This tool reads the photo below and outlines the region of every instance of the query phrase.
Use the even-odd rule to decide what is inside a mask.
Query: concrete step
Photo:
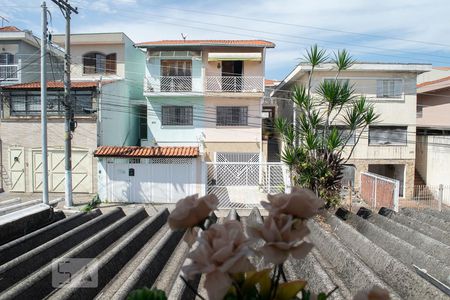
[[[340,278],[353,297],[360,289],[368,289],[375,285],[377,285],[388,290],[391,296],[391,299],[401,299],[397,293],[372,270],[363,262],[358,257],[353,254],[352,250],[348,248],[337,239],[331,228],[323,228],[327,226],[325,224],[320,225],[317,221],[311,220],[308,223],[311,233],[309,237],[324,259],[328,261],[333,266],[335,274]]]
[[[367,219],[371,223],[414,246],[429,255],[434,257],[442,262],[446,262],[450,256],[450,246],[449,246],[426,235],[420,232],[398,223],[390,219],[374,213],[371,213],[369,209],[362,208],[356,213],[360,216],[364,215]]]
[[[406,242],[386,231],[356,215],[347,211],[344,215],[342,208],[337,214],[344,219],[346,224],[350,225],[354,229],[361,235],[368,239],[378,247],[379,247],[385,251],[390,255],[382,257],[389,261],[390,256],[401,262],[405,266],[409,269],[409,273],[414,273],[413,277],[417,277],[413,265],[417,265],[421,268],[425,268],[428,272],[442,282],[449,283],[450,267],[432,256],[418,249],[414,246]],[[338,221],[332,219],[331,226],[340,225]],[[421,285],[415,283],[414,287],[420,289]],[[426,282],[420,278],[416,278],[421,282]],[[345,230],[345,226],[341,225],[342,230]],[[400,281],[402,282],[409,283],[406,281]],[[393,273],[390,268],[390,273]]]
[[[119,215],[113,223],[106,225],[96,233],[92,235],[76,246],[58,257],[56,255],[53,262],[41,267],[38,271],[32,274],[15,285],[2,295],[4,299],[41,299],[47,297],[57,288],[52,285],[52,267],[66,262],[68,258],[86,258],[91,259],[96,257],[148,216],[143,208],[135,210],[125,216],[121,208],[116,208],[101,216],[96,218],[90,222],[107,215]],[[77,265],[72,274],[81,269],[87,267],[84,265]]]
[[[101,214],[100,210],[95,210],[88,213],[77,213],[69,217],[53,223],[47,226],[1,246],[0,247],[0,265],[5,263],[53,239],[94,218]]]
[[[403,208],[398,212],[402,215],[404,215],[420,221],[431,225],[445,231],[450,232],[450,223],[443,220],[434,216],[425,213],[420,210],[413,209],[409,208]]]
[[[39,199],[34,199],[36,200],[28,200],[30,201],[12,203],[12,204],[0,207],[0,216],[2,216],[10,213],[16,211],[20,210],[24,208],[32,206],[37,204],[41,204],[43,200]]]
[[[75,283],[78,279],[82,282],[89,279],[91,272],[98,272],[98,284],[94,287],[85,288],[70,284],[66,287],[55,291],[48,299],[93,299],[129,262],[142,247],[145,247],[146,243],[156,234],[166,222],[169,214],[167,209],[152,218],[147,217],[113,244],[97,256],[97,264],[91,265],[83,272],[78,273],[73,280]],[[159,253],[159,259],[162,254],[166,253],[166,250]]]
[[[21,280],[31,273],[48,263],[54,258],[62,254],[112,223],[118,219],[124,216],[123,211],[116,209],[109,213],[93,219],[74,229],[69,231],[30,251],[0,266],[0,277],[3,277],[0,281],[0,292]]]
[[[422,233],[428,236],[445,244],[450,246],[450,234],[447,232],[429,224],[420,221],[407,216],[399,214],[392,210],[385,208],[380,208],[379,214],[386,217],[391,219],[396,222],[406,226]]]

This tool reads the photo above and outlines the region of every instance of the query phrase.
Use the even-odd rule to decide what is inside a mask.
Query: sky
[[[339,49],[346,49],[359,61],[387,62],[428,63],[438,66],[450,66],[450,29],[448,17],[450,12],[450,0],[316,0],[312,1],[296,0],[271,1],[267,0],[188,1],[178,0],[152,1],[146,0],[68,0],[72,5],[78,7],[79,14],[72,16],[72,33],[95,32],[125,32],[135,43],[163,39],[181,39],[181,32],[190,39],[263,39],[275,42],[276,48],[267,50],[266,78],[281,80],[302,60],[306,49],[315,43],[326,49],[331,56]],[[31,30],[39,37],[40,33],[41,0],[0,0],[0,14],[10,22],[5,24]],[[54,33],[63,33],[65,23],[61,12],[51,1],[47,1],[51,14],[50,30]]]

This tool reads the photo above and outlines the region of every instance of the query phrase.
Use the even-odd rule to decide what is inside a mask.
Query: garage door
[[[107,194],[108,200],[116,202],[159,203],[174,203],[182,198],[195,193],[196,189],[195,172],[195,158],[152,158],[150,159],[109,159],[107,165]]]
[[[87,149],[72,149],[72,189],[74,193],[92,193],[92,179],[91,175],[92,165],[92,157]],[[63,193],[65,189],[65,171],[64,150],[60,149],[48,149],[48,156],[49,182],[49,192],[58,192]],[[40,150],[32,150],[33,178],[33,192],[42,192],[42,155]]]

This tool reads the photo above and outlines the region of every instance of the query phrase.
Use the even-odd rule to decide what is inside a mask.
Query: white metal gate
[[[72,149],[72,189],[74,193],[92,193],[92,157],[87,149]],[[63,193],[65,188],[65,174],[64,149],[49,149],[48,152],[49,188],[49,192],[58,192]],[[42,155],[40,149],[32,150],[32,186],[33,192],[42,192]]]
[[[285,191],[288,175],[285,165],[281,163],[235,162],[217,162],[213,163],[207,163],[207,193],[216,195],[219,199],[219,208],[251,208],[255,206],[259,206],[260,201],[265,200],[268,194],[280,193]]]
[[[9,147],[9,165],[11,185],[11,191],[18,192],[25,192],[25,152],[23,147]]]
[[[107,160],[107,201],[120,202],[153,203],[175,203],[180,199],[192,194],[196,194],[196,171],[194,158],[160,158],[138,159],[120,159],[116,158]]]

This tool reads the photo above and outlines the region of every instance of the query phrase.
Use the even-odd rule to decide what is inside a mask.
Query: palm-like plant
[[[336,74],[335,79],[322,81],[315,89],[313,94],[312,79],[316,68],[329,59],[326,51],[314,45],[306,52],[305,61],[310,67],[309,77],[306,85],[296,85],[292,91],[292,99],[294,106],[294,124],[290,124],[284,119],[278,118],[274,124],[286,146],[282,151],[281,158],[289,167],[291,174],[291,184],[309,188],[325,199],[330,206],[336,205],[339,201],[343,165],[349,160],[365,129],[379,118],[374,109],[373,105],[368,102],[364,96],[356,97],[354,87],[346,80],[339,80],[340,73],[350,68],[355,61],[346,50],[337,51],[331,61],[335,64]],[[357,136],[355,142],[351,147],[350,151],[346,152],[346,146],[351,138]]]

